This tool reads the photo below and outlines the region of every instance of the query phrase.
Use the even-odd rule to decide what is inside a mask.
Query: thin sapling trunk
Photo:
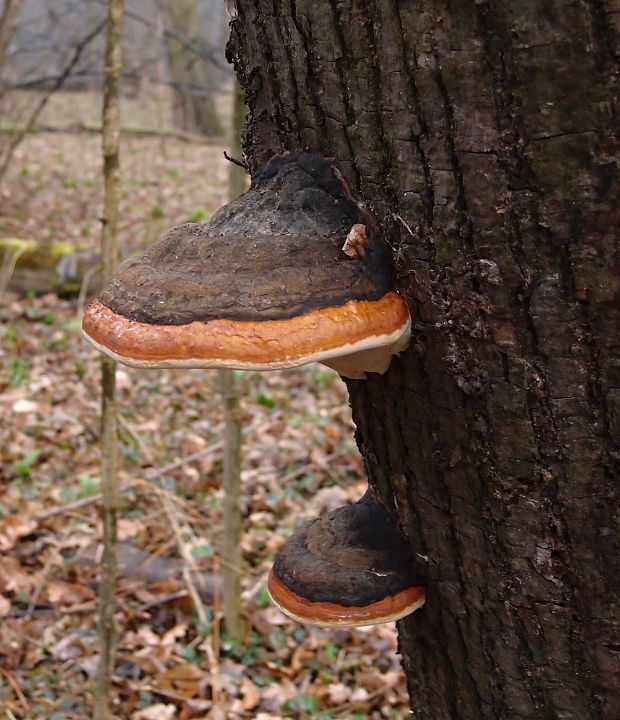
[[[117,474],[117,425],[115,395],[115,383],[116,363],[105,356],[101,361],[102,375],[102,395],[101,484],[103,499],[103,551],[100,590],[99,619],[100,660],[98,670],[94,714],[95,720],[107,720],[111,717],[110,704],[111,677],[114,661],[114,600],[116,577],[117,518],[120,497]],[[119,147],[120,124],[119,85],[122,66],[122,40],[124,9],[124,0],[109,0],[106,41],[103,98],[102,139],[104,167],[104,208],[101,247],[103,283],[108,282],[117,264],[117,233],[121,184],[120,180]]]

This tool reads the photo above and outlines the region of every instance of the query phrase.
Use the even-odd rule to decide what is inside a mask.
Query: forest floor
[[[114,675],[115,713],[120,720],[330,718],[408,718],[406,687],[397,654],[394,623],[370,628],[326,630],[294,624],[270,604],[264,585],[275,552],[301,522],[360,497],[365,487],[362,461],[356,448],[345,386],[335,374],[318,365],[288,372],[239,374],[244,425],[243,470],[243,600],[249,639],[241,646],[229,641],[222,621],[217,549],[220,534],[223,412],[215,372],[118,369],[123,512],[119,527],[118,648]],[[96,614],[100,544],[99,501],[99,358],[80,336],[79,303],[52,295],[22,298],[8,292],[0,303],[0,720],[79,720],[90,717],[97,660]],[[101,205],[99,137],[87,134],[44,133],[32,136],[22,146],[0,191],[0,236],[68,243],[87,250],[98,246]],[[185,221],[206,219],[225,200],[227,169],[220,146],[167,140],[167,157],[161,156],[158,138],[123,139],[124,185],[120,243],[124,256],[155,239],[164,229]],[[200,624],[183,577],[183,556],[192,558],[191,582],[205,605],[209,624]]]

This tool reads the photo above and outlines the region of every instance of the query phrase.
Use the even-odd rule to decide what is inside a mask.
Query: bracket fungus
[[[278,552],[268,580],[268,591],[275,604],[286,614],[299,622],[324,626],[359,626],[376,624],[399,619],[413,612],[425,603],[424,583],[412,564],[407,547],[370,488],[358,502],[317,518],[295,533]]]
[[[208,223],[182,225],[172,229],[142,255],[130,258],[121,265],[100,298],[89,305],[83,320],[83,333],[97,348],[125,364],[143,367],[225,367],[239,369],[267,370],[297,366],[314,361],[322,362],[346,377],[361,378],[367,372],[385,372],[393,355],[402,351],[409,342],[411,321],[406,303],[393,289],[392,265],[387,246],[369,213],[353,199],[338,171],[318,154],[292,153],[274,157],[254,174],[249,192],[220,209]]]

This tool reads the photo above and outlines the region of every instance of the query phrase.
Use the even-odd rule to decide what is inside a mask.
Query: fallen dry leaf
[[[57,579],[53,579],[47,584],[46,593],[49,602],[55,605],[65,606],[76,605],[86,601],[95,599],[96,593],[86,585],[74,583],[70,583]]]
[[[182,638],[186,635],[188,627],[188,623],[179,623],[172,628],[164,634],[160,641],[161,645],[165,646],[169,646],[173,645],[176,641]]]
[[[13,413],[18,414],[34,413],[34,412],[38,411],[39,407],[38,403],[25,399],[21,399],[12,404],[12,409]]]
[[[261,698],[261,709],[272,712],[279,712],[287,701],[293,699],[298,695],[298,691],[293,682],[285,678],[282,682],[268,686],[262,693]]]
[[[173,720],[177,712],[175,704],[168,704],[158,703],[147,708],[132,713],[131,720]]]
[[[9,556],[5,557],[0,557],[0,592],[21,592],[27,594],[31,592],[35,584],[36,580],[27,570],[23,569],[20,563],[14,558]]]
[[[9,515],[9,516],[0,522],[0,551],[7,551],[12,549],[21,538],[30,535],[37,528],[38,524],[32,517],[22,514]]]
[[[177,665],[177,666],[165,672],[159,674],[156,679],[154,686],[157,690],[164,692],[171,692],[179,696],[186,698],[198,697],[202,686],[208,681],[208,674],[196,665],[188,663]]]
[[[246,677],[244,677],[241,682],[240,689],[242,696],[242,708],[246,711],[254,710],[260,702],[261,696],[256,686]]]
[[[84,644],[83,640],[78,633],[70,633],[54,645],[50,650],[50,654],[55,658],[63,662],[76,659],[82,657],[85,653],[89,652],[89,648]]]
[[[6,616],[10,613],[11,609],[11,603],[9,599],[4,596],[5,595],[0,594],[0,617]]]
[[[338,705],[349,701],[352,694],[352,689],[342,683],[337,683],[329,686],[328,694],[330,700],[333,704]]]

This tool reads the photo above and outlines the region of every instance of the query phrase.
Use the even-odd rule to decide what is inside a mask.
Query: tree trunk
[[[398,289],[407,299],[415,322],[412,345],[383,375],[348,383],[360,445],[372,485],[400,525],[427,577],[427,606],[399,624],[401,649],[415,718],[433,720],[618,718],[620,711],[618,655],[618,534],[616,528],[620,419],[620,290],[618,133],[618,65],[620,2],[616,0],[521,0],[516,3],[431,0],[239,0],[234,3],[229,55],[234,60],[250,109],[244,145],[253,168],[283,150],[309,149],[334,158],[356,195],[369,205],[393,247]]]
[[[21,8],[22,0],[5,0],[2,10],[0,12],[0,77],[5,66],[8,47],[13,37],[15,31],[17,19]],[[0,96],[3,89],[0,82]]]
[[[118,520],[120,507],[120,490],[118,474],[118,438],[116,396],[116,362],[108,357],[101,357],[101,487],[103,503],[102,514],[102,549],[98,615],[99,657],[93,712],[93,720],[112,720],[113,701],[111,695],[112,676],[114,668],[116,635],[114,624],[117,565]],[[124,0],[108,0],[103,86],[102,129],[102,147],[104,190],[101,247],[101,273],[103,283],[108,283],[118,263],[118,230],[121,189],[120,156],[120,84],[123,66],[123,34],[125,7]]]
[[[228,636],[235,642],[243,644],[247,630],[243,614],[241,579],[243,561],[241,543],[243,520],[240,498],[241,485],[243,420],[240,405],[240,386],[233,370],[222,369],[217,372],[224,406],[224,444],[223,485],[224,490],[222,535],[220,552],[222,563],[221,569],[223,610]],[[245,114],[243,94],[239,83],[235,80],[233,89],[231,126],[229,140],[231,155],[239,159],[242,153],[241,136]],[[241,166],[231,163],[228,169],[229,200],[234,200],[247,190],[247,174]]]

